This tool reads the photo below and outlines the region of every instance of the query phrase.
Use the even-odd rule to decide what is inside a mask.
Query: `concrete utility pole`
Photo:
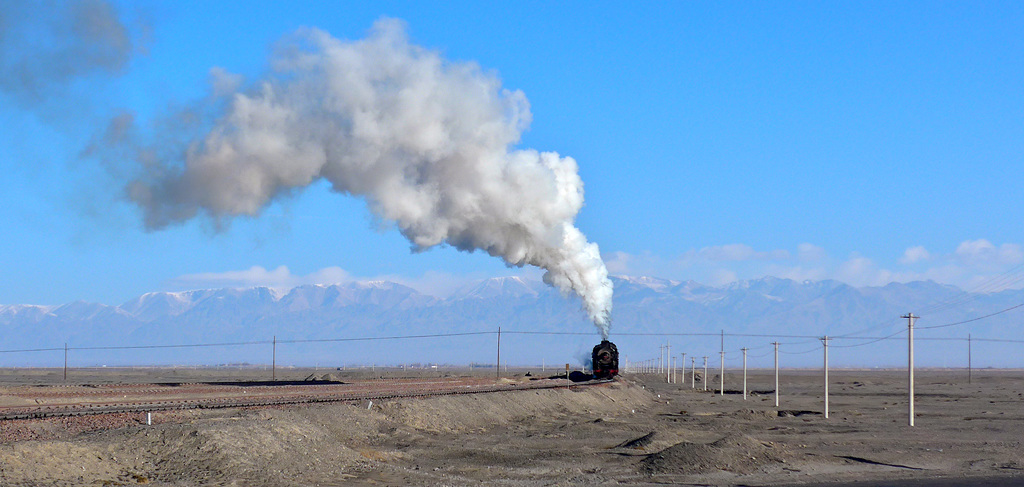
[[[691,388],[695,390],[695,357],[691,357]]]
[[[680,368],[680,381],[678,382],[685,383],[685,359],[686,353],[681,353]]]
[[[664,346],[662,345],[658,347],[659,349],[659,354],[657,366],[657,372],[660,373],[662,372],[663,367],[662,367],[664,351]]]
[[[909,426],[915,426],[914,395],[914,346],[913,342],[914,338],[914,320],[918,317],[911,313],[905,314],[902,318],[908,319],[908,394],[909,398],[908,405],[908,420]]]
[[[747,354],[748,348],[745,347],[741,349],[743,353],[743,399],[746,400],[747,398]]]
[[[969,385],[972,380],[972,346],[971,335],[969,332],[968,337],[968,373]]]
[[[775,407],[779,407],[780,402],[779,401],[779,342],[772,342],[772,345],[774,345],[774,361],[775,383]]]
[[[704,374],[702,380],[703,386],[703,390],[707,392],[707,369],[708,363],[707,361],[708,357],[704,355],[703,360]]]
[[[500,359],[500,346],[501,330],[498,326],[497,335],[497,346],[496,369],[496,378],[500,378],[500,368],[501,364]]]
[[[830,339],[827,335],[820,339],[823,341],[824,355],[824,418],[829,419],[829,394],[828,371],[828,342]]]
[[[666,343],[665,347],[666,357],[666,379],[667,383],[671,383],[672,362],[671,357],[670,348],[671,348],[669,343]]]
[[[276,382],[276,334],[273,338],[273,342],[272,363],[272,380]]]
[[[724,357],[725,353],[724,350],[720,352],[720,358],[721,362],[720,371],[720,395],[724,395]]]

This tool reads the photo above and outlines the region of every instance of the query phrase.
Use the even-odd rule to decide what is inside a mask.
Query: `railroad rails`
[[[345,382],[312,381],[292,382],[133,384],[116,384],[53,386],[21,386],[0,388],[0,420],[30,419],[132,412],[145,412],[190,409],[229,408],[334,402],[345,402],[442,395],[464,394],[568,387],[567,379],[561,378],[522,380],[464,377],[451,378],[409,379],[380,379]],[[592,381],[584,383],[571,384],[572,387],[605,383],[610,381]]]

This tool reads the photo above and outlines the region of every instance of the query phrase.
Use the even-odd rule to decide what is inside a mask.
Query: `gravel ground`
[[[906,426],[905,378],[896,371],[832,371],[830,418],[822,417],[821,377],[812,372],[785,371],[781,408],[774,408],[770,371],[751,371],[750,396],[744,400],[733,375],[728,375],[726,394],[691,389],[688,384],[665,384],[662,377],[632,375],[612,385],[574,390],[543,390],[396,400],[370,403],[158,413],[150,427],[137,415],[108,415],[79,419],[0,423],[0,485],[223,485],[256,486],[325,485],[623,485],[897,485],[995,485],[1024,481],[1024,460],[1020,453],[1024,435],[1024,374],[1019,371],[978,371],[970,384],[957,372],[921,371],[918,375],[917,427]]]

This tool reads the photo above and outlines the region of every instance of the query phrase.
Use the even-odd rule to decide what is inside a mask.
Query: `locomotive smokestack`
[[[576,292],[591,320],[607,339],[612,301],[612,285],[597,247],[573,223],[583,204],[583,186],[575,159],[555,153],[513,148],[531,121],[530,105],[522,92],[504,89],[495,74],[470,63],[447,61],[440,54],[409,43],[402,21],[387,18],[376,22],[368,38],[357,41],[341,41],[320,30],[305,28],[280,41],[271,60],[272,74],[243,90],[234,89],[239,78],[221,70],[212,72],[218,81],[206,104],[189,113],[209,113],[204,132],[182,141],[174,151],[163,145],[138,148],[140,173],[126,188],[128,195],[143,211],[147,229],[159,229],[204,214],[220,225],[237,216],[256,217],[275,200],[289,197],[322,179],[336,192],[363,198],[376,217],[395,223],[417,252],[445,243],[463,251],[482,250],[512,266],[532,265],[545,269],[544,281],[566,293]]]

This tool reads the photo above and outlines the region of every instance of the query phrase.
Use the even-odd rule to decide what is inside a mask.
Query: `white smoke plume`
[[[575,160],[552,152],[512,149],[532,119],[524,93],[503,89],[497,76],[471,63],[447,61],[436,52],[409,43],[402,21],[385,19],[376,22],[366,40],[341,41],[318,29],[302,29],[278,43],[271,60],[272,74],[238,92],[239,81],[220,68],[212,72],[215,88],[211,96],[223,96],[222,108],[205,130],[174,158],[151,157],[159,151],[141,151],[146,172],[128,186],[128,196],[144,210],[146,227],[156,229],[203,214],[218,222],[238,215],[256,216],[277,198],[293,194],[323,178],[335,192],[364,198],[375,216],[394,222],[416,251],[447,243],[463,251],[482,250],[512,266],[534,265],[547,270],[543,279],[566,293],[573,291],[581,297],[587,314],[607,338],[613,289],[596,244],[590,243],[573,222],[583,204],[583,187]]]

